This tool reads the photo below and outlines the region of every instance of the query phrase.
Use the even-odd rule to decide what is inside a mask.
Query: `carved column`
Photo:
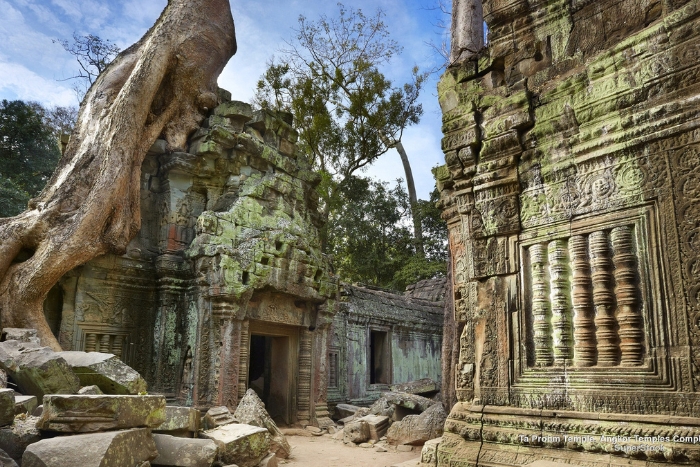
[[[238,390],[238,397],[240,401],[245,395],[248,382],[249,358],[250,343],[249,322],[248,320],[244,320],[241,324],[240,345],[239,381]]]
[[[644,349],[643,321],[640,311],[640,292],[638,287],[637,260],[634,248],[634,243],[632,230],[628,225],[612,229],[611,235],[613,255],[615,285],[615,294],[617,301],[617,318],[619,325],[619,329],[621,360],[621,365],[630,366],[639,365],[643,363]]]
[[[592,295],[592,287],[588,254],[588,238],[580,234],[569,238],[569,251],[572,268],[572,304],[574,312],[574,366],[587,367],[595,365],[597,359],[596,336]]]
[[[306,329],[300,330],[299,347],[299,366],[297,388],[298,386],[297,397],[297,419],[298,423],[305,425],[309,423],[310,419],[311,383],[311,377],[312,371],[311,364],[312,358],[311,354],[312,342],[312,333]]]
[[[595,311],[595,319],[598,356],[597,366],[616,366],[619,362],[619,344],[617,332],[617,322],[614,315],[615,303],[612,281],[613,277],[608,236],[605,231],[599,231],[590,234],[589,240],[590,244],[591,272],[593,291],[593,300]]]
[[[214,399],[218,405],[225,405],[232,410],[237,406],[239,377],[241,321],[234,319],[234,305],[225,301],[217,301],[212,304],[212,323],[215,328],[214,336],[216,340],[215,345],[219,345],[214,366],[215,387],[217,388],[217,393]]]
[[[532,283],[532,302],[535,354],[535,366],[551,366],[553,362],[552,341],[552,330],[550,320],[549,284],[546,277],[547,253],[547,249],[545,244],[535,244],[530,247],[530,251]]]
[[[561,365],[570,364],[573,354],[573,347],[571,313],[569,272],[567,248],[566,240],[553,240],[548,246],[549,269],[550,273],[551,302],[553,337],[553,356],[555,365]]]

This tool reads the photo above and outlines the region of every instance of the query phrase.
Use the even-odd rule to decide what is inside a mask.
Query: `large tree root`
[[[172,148],[184,148],[188,136],[216,104],[217,77],[236,50],[235,33],[228,0],[170,0],[157,22],[140,41],[120,54],[99,77],[86,95],[81,106],[76,127],[66,151],[49,183],[39,196],[31,201],[28,210],[16,217],[0,220],[0,324],[4,327],[36,327],[43,344],[58,350],[59,346],[43,316],[43,303],[49,291],[65,273],[95,257],[109,252],[121,254],[140,228],[140,169],[149,148],[161,134]]]

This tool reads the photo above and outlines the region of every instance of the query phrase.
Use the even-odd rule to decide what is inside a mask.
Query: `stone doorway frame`
[[[245,361],[241,358],[240,367],[241,376],[240,383],[247,391],[248,385],[248,376],[250,360],[250,354],[251,336],[254,335],[270,337],[284,337],[288,338],[288,345],[289,351],[287,361],[287,368],[289,385],[287,399],[286,417],[292,425],[298,421],[297,404],[300,372],[299,363],[299,354],[300,328],[292,326],[276,324],[262,321],[252,320],[248,320],[247,325],[248,331],[242,344],[247,351],[245,354]]]

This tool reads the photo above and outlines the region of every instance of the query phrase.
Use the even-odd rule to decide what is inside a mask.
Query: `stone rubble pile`
[[[347,444],[351,443],[363,447],[372,447],[381,452],[385,451],[388,446],[394,446],[397,451],[412,451],[414,446],[424,446],[421,456],[422,465],[436,465],[436,447],[441,438],[447,414],[441,402],[417,394],[435,394],[436,385],[428,380],[422,380],[393,387],[409,390],[409,392],[392,391],[383,393],[379,399],[368,409],[347,404],[337,404],[336,414],[339,423],[343,425],[343,429],[335,433],[333,437]]]
[[[233,415],[227,407],[214,407],[203,417],[195,408],[167,406],[164,395],[146,395],[146,383],[140,375],[112,354],[93,352],[55,352],[40,344],[33,329],[3,329],[5,339],[0,345],[0,467],[63,467],[67,466],[96,467],[199,467],[226,466],[249,467],[277,467],[277,458],[288,458],[292,447],[267,413],[263,404],[253,391],[248,391]]]

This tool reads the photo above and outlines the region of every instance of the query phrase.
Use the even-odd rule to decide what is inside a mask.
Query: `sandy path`
[[[389,467],[395,464],[415,459],[417,464],[420,454],[420,447],[416,447],[410,452],[396,452],[393,447],[387,446],[387,452],[378,452],[373,448],[364,448],[346,445],[342,441],[332,439],[329,434],[317,437],[293,436],[287,436],[287,440],[293,448],[291,458],[279,463],[284,466],[327,467]]]

